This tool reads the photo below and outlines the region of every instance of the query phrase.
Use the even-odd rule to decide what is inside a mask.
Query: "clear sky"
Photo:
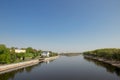
[[[49,50],[59,52],[81,52],[87,50],[91,50],[99,48],[120,48],[120,0],[0,0],[0,44],[5,44],[9,47],[14,46],[19,48],[24,47],[28,47],[30,46],[34,48],[45,50]]]

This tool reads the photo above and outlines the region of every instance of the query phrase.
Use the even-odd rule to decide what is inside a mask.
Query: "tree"
[[[27,53],[34,53],[34,51],[32,47],[28,47],[26,50]]]
[[[5,48],[7,47],[3,44],[0,44],[0,54],[7,53],[8,52],[8,48]]]
[[[4,44],[0,44],[0,63],[10,63],[10,51]]]
[[[11,47],[10,52],[11,54],[15,54],[15,47]]]
[[[106,49],[99,49],[92,51],[84,52],[84,55],[86,55],[94,57],[98,57],[107,59],[111,60],[115,60],[119,61],[120,59],[120,49],[112,48],[108,48]]]
[[[25,58],[25,53],[19,53],[15,55],[18,56],[16,57],[20,60],[24,60]]]

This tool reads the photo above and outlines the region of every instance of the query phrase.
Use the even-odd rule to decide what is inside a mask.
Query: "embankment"
[[[33,60],[22,62],[11,64],[5,65],[1,65],[0,68],[0,73],[4,73],[8,72],[19,69],[23,68],[34,65],[39,63],[39,62],[38,58],[37,60]]]
[[[44,61],[53,60],[58,58],[60,56],[56,56],[52,57],[44,58]]]
[[[0,74],[9,72],[15,70],[23,68],[34,65],[38,64],[40,62],[44,62],[49,60],[53,60],[58,58],[58,56],[53,56],[55,57],[51,57],[42,59],[37,59],[23,62],[16,63],[5,65],[0,65]]]
[[[110,60],[102,58],[95,57],[86,55],[84,55],[84,57],[96,60],[109,64],[113,66],[115,66],[119,68],[120,68],[120,61]]]

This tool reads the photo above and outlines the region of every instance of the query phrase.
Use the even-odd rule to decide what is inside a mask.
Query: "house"
[[[19,49],[15,49],[15,53],[26,53],[26,50]]]
[[[50,53],[49,51],[43,51],[41,55],[41,56],[45,57],[49,57]]]

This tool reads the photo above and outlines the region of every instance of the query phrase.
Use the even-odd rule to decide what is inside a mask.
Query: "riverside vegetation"
[[[108,48],[104,49],[96,49],[98,50],[84,52],[84,55],[90,56],[94,57],[101,58],[109,60],[120,61],[120,49],[112,48]]]
[[[15,49],[17,49],[15,47],[7,48],[6,45],[2,44],[0,44],[0,64],[6,64],[15,63],[28,60],[39,58],[41,57],[41,53],[44,52],[42,50],[38,50],[34,49],[32,47],[24,48],[20,48],[27,51],[24,53],[15,53]],[[58,54],[51,51],[50,52],[50,57],[58,55]]]
[[[93,59],[99,61],[109,64],[116,67],[120,68],[120,49],[112,48],[107,48],[105,49],[96,49],[98,50],[84,52],[84,57],[87,58]]]

